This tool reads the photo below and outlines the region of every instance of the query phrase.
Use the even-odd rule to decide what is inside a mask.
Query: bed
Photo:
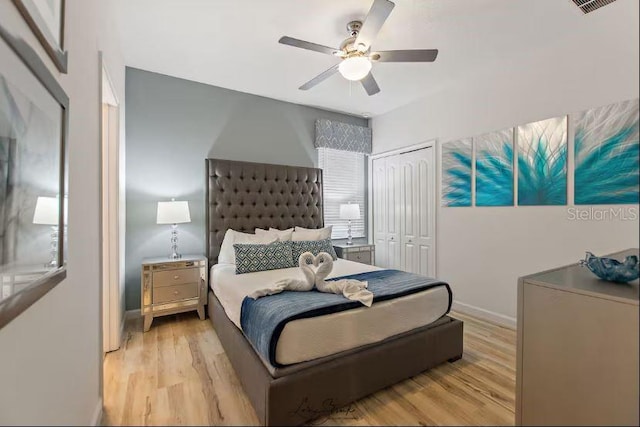
[[[208,299],[208,312],[217,334],[261,423],[265,425],[298,425],[381,389],[446,361],[454,361],[462,357],[462,322],[445,315],[451,307],[451,294],[447,287],[435,284],[427,289],[394,299],[374,303],[371,308],[356,308],[311,318],[300,319],[287,323],[278,337],[277,346],[270,358],[256,350],[240,328],[240,307],[244,297],[255,287],[282,274],[296,274],[295,269],[285,269],[236,275],[233,266],[216,263],[225,232],[230,228],[242,232],[252,232],[256,228],[273,228],[284,229],[292,227],[321,228],[323,224],[322,170],[312,168],[262,164],[213,159],[206,159],[207,191],[206,197],[207,255],[212,266]],[[335,260],[332,276],[338,277],[353,274],[373,274],[381,269],[345,260]],[[348,333],[355,326],[359,334]]]

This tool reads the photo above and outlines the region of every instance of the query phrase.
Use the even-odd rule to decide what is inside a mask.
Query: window
[[[340,219],[340,204],[353,203],[358,204],[360,208],[360,219],[352,221],[352,234],[353,238],[366,236],[365,221],[367,214],[365,202],[366,154],[362,153],[325,148],[321,147],[318,151],[319,168],[323,169],[324,213],[324,221],[326,226],[333,225],[332,239],[347,238],[348,221]]]

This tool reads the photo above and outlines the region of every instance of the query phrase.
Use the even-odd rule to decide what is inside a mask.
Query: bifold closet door
[[[372,164],[373,176],[374,242],[376,246],[376,265],[380,267],[398,269],[402,268],[401,257],[401,208],[400,179],[398,155],[384,158],[375,159]]]
[[[417,235],[417,225],[416,216],[418,207],[416,203],[417,196],[416,165],[415,153],[411,152],[399,156],[401,177],[402,206],[401,213],[402,236],[401,237],[401,251],[402,269],[409,272],[418,273],[417,263],[418,259],[416,243]]]
[[[402,199],[402,213],[401,226],[402,230],[401,245],[402,268],[407,271],[427,276],[435,276],[435,242],[434,235],[435,175],[433,148],[430,147],[400,155],[400,160]]]
[[[372,193],[373,198],[372,202],[373,208],[373,225],[374,237],[373,241],[376,247],[375,252],[375,265],[382,267],[387,267],[387,248],[386,225],[386,211],[387,207],[386,200],[386,179],[385,158],[373,159],[372,166],[372,179],[373,189]]]
[[[435,276],[435,241],[434,237],[435,219],[435,180],[434,147],[373,160],[372,166],[373,178],[373,199],[374,241],[376,245],[376,265],[387,268],[394,268],[429,276]]]
[[[402,205],[400,186],[399,156],[392,156],[385,159],[385,165],[386,187],[385,191],[386,201],[386,219],[385,224],[387,268],[394,269],[402,269],[401,250],[401,227]]]

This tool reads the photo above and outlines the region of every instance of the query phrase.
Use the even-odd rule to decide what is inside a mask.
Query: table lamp
[[[351,221],[354,220],[360,219],[360,210],[358,204],[354,204],[348,203],[350,204],[340,204],[340,219],[344,219],[348,220],[348,232],[347,245],[353,245],[352,239],[351,228]]]
[[[45,268],[54,268],[58,266],[58,255],[59,215],[59,199],[55,197],[47,197],[39,196],[37,199],[32,224],[47,225],[51,226],[51,235],[50,252],[51,258],[49,263],[45,264]]]
[[[157,224],[171,224],[171,254],[168,256],[172,259],[180,259],[182,255],[178,253],[178,239],[177,224],[182,223],[187,223],[191,222],[188,201],[177,201],[173,200],[168,202],[158,202],[157,211]]]

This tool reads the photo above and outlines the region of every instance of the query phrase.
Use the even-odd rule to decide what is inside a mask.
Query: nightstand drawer
[[[345,258],[346,259],[348,260],[366,264],[372,264],[371,253],[370,251],[363,251],[361,252],[347,252]]]
[[[199,297],[198,296],[198,283],[188,283],[190,284],[185,284],[170,286],[166,286],[154,289],[153,292],[153,303],[155,304],[175,301]]]
[[[179,269],[153,272],[153,284],[154,288],[178,285],[195,282],[199,282],[200,278],[200,268],[188,268],[184,269]]]

